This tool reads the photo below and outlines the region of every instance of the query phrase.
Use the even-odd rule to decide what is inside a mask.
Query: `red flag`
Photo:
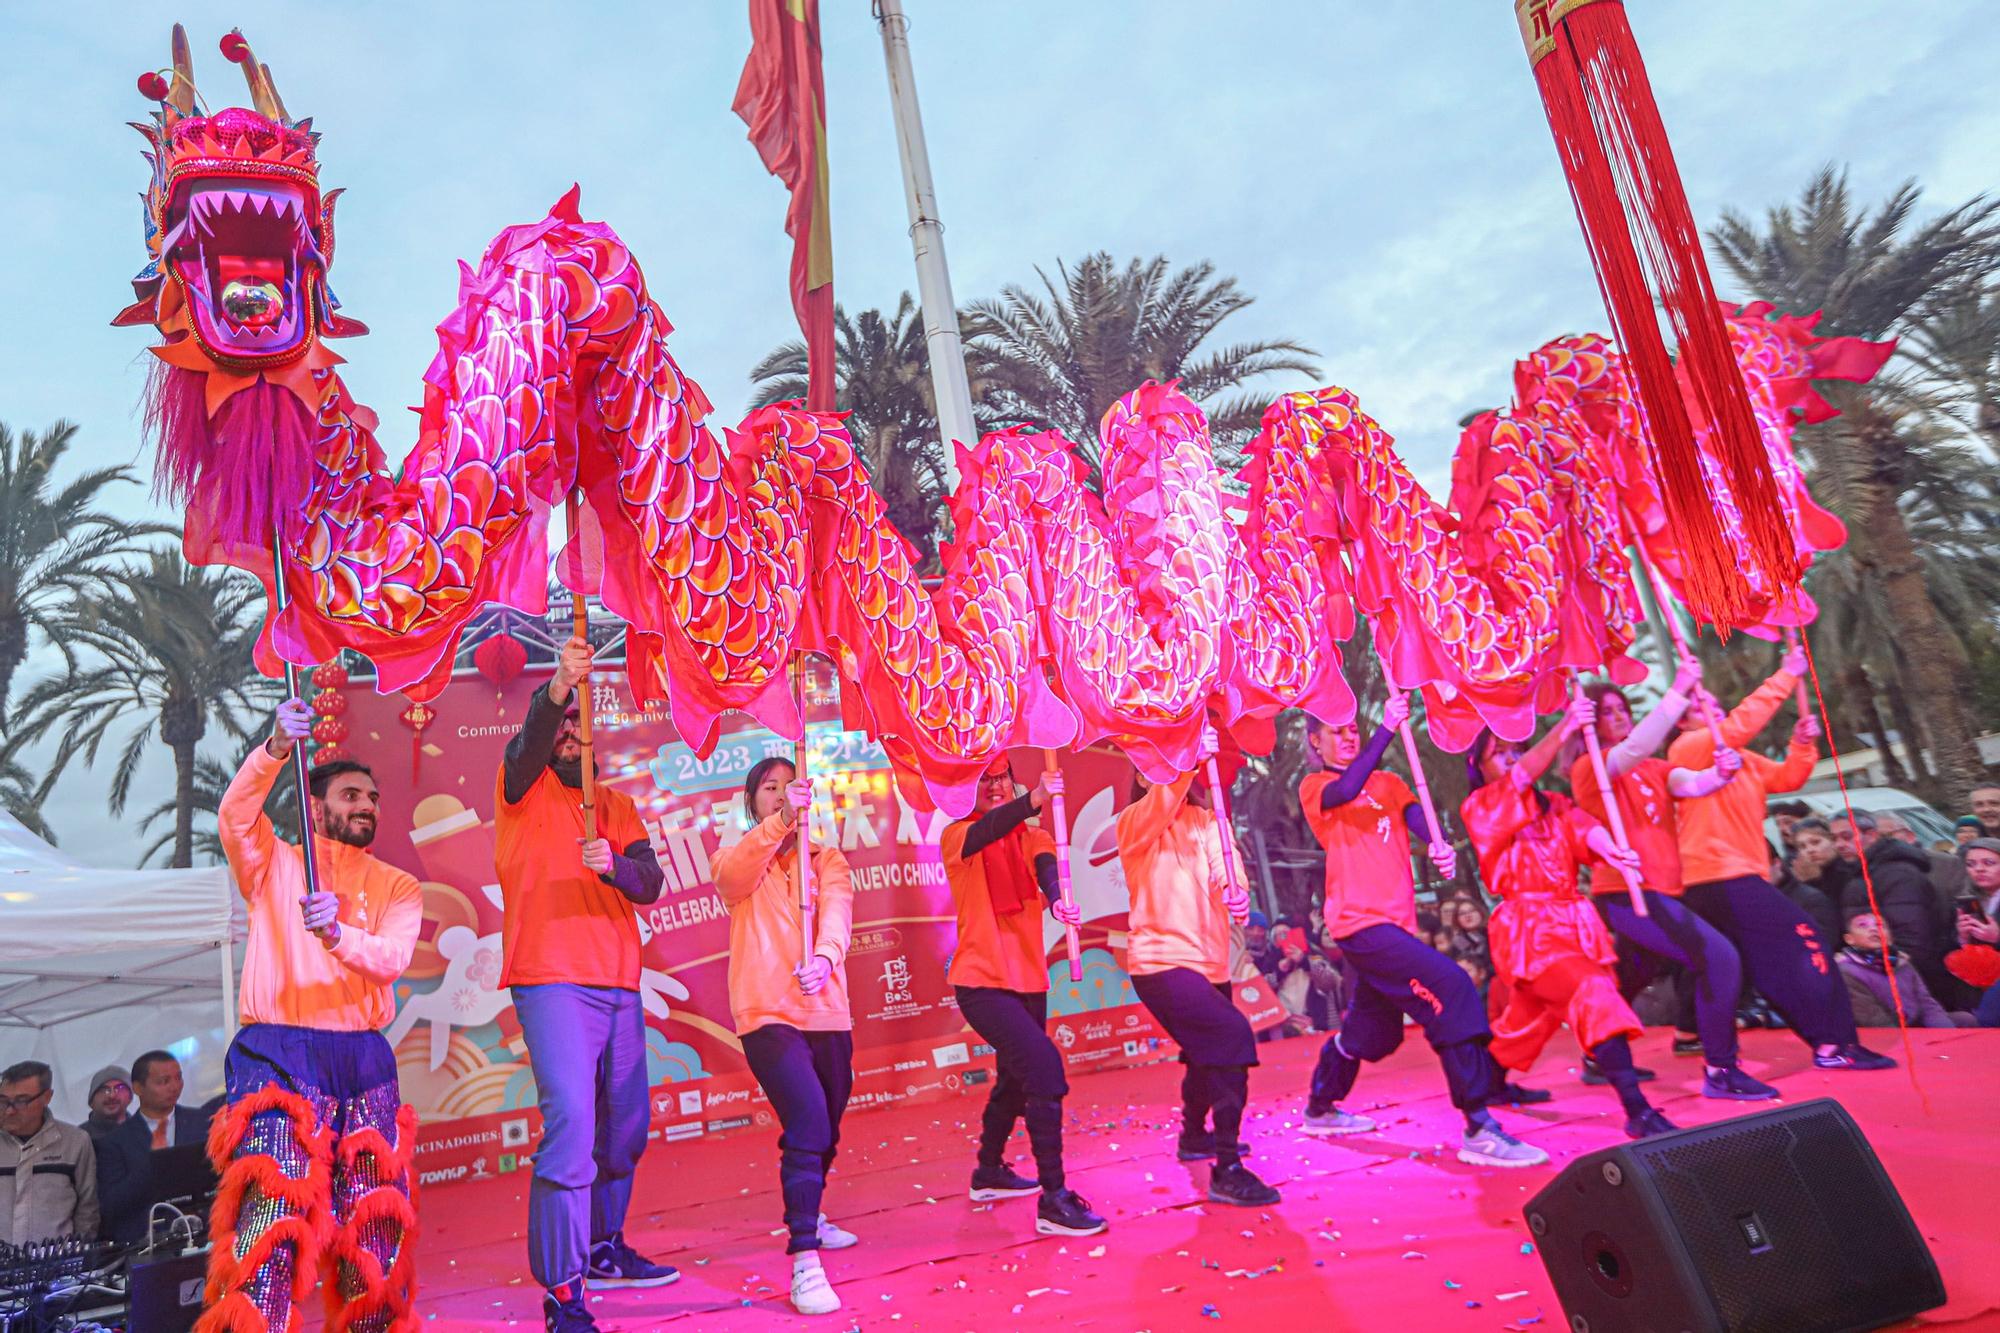
[[[731,107],[749,126],[749,137],[769,171],[785,183],[791,195],[784,229],[795,241],[790,276],[792,298],[808,352],[808,408],[832,411],[835,401],[832,269],[824,99],[818,0],[748,0],[753,43]]]

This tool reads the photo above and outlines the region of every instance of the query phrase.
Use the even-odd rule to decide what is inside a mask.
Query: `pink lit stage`
[[[641,1251],[681,1267],[683,1280],[662,1290],[605,1292],[592,1309],[606,1333],[661,1327],[1009,1330],[1016,1329],[1192,1330],[1220,1326],[1284,1333],[1332,1330],[1562,1330],[1566,1324],[1519,1216],[1522,1203],[1572,1157],[1611,1143],[1620,1131],[1610,1090],[1580,1084],[1575,1047],[1564,1037],[1527,1081],[1555,1092],[1555,1101],[1505,1118],[1556,1159],[1541,1170],[1503,1171],[1461,1165],[1454,1156],[1456,1123],[1430,1050],[1417,1040],[1365,1074],[1352,1104],[1383,1122],[1376,1134],[1327,1142],[1295,1133],[1317,1038],[1270,1044],[1252,1082],[1251,1165],[1286,1195],[1268,1213],[1205,1203],[1206,1164],[1182,1165],[1173,1153],[1177,1066],[1156,1065],[1077,1077],[1069,1102],[1070,1182],[1113,1223],[1108,1234],[1078,1241],[1035,1236],[1033,1199],[974,1207],[966,1198],[978,1099],[852,1115],[826,1201],[830,1215],[863,1239],[826,1262],[845,1304],[838,1315],[807,1321],[790,1310],[777,1195],[775,1131],[746,1130],[716,1139],[652,1145],[641,1168],[630,1236]],[[1994,1163],[1993,1112],[2000,1103],[2000,1032],[1946,1031],[1912,1034],[1928,1113],[1905,1071],[1862,1075],[1813,1071],[1802,1046],[1786,1034],[1746,1033],[1745,1067],[1779,1085],[1789,1101],[1834,1095],[1860,1122],[1934,1250],[1951,1297],[1921,1325],[2000,1330],[2000,1265],[1993,1262],[2000,1174]],[[427,1331],[540,1327],[539,1294],[524,1274],[525,1173],[431,1189],[421,1201],[420,1308]],[[1712,1122],[1739,1108],[1698,1097],[1698,1062],[1674,1057],[1658,1031],[1637,1044],[1641,1063],[1659,1071],[1653,1098],[1681,1125]],[[1033,1169],[1018,1138],[1016,1163]],[[1902,1055],[1879,1031],[1873,1043]]]

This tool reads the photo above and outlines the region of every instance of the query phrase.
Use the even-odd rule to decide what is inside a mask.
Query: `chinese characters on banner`
[[[385,812],[375,851],[423,881],[425,920],[416,956],[397,990],[398,1012],[387,1034],[397,1053],[403,1093],[424,1119],[417,1155],[421,1183],[434,1184],[521,1170],[539,1132],[535,1084],[508,993],[500,987],[502,914],[493,862],[492,804],[496,769],[532,693],[548,676],[533,669],[503,684],[457,682],[439,698],[413,765],[399,697],[375,696],[365,682],[348,687],[351,752],[374,765]],[[733,1032],[727,999],[728,915],[710,880],[713,854],[742,834],[741,787],[750,767],[768,754],[791,755],[791,744],[741,718],[727,719],[716,749],[704,760],[679,740],[664,712],[633,713],[620,679],[602,668],[592,684],[599,779],[631,796],[645,822],[667,879],[661,899],[638,912],[654,1138],[672,1142],[773,1122]],[[944,817],[902,805],[880,747],[841,725],[829,667],[805,672],[816,842],[840,846],[854,870],[855,927],[846,969],[855,1027],[856,1082],[851,1109],[986,1091],[992,1053],[963,1022],[945,976],[955,939],[954,908],[936,843]],[[1050,1032],[1073,1072],[1157,1059],[1172,1049],[1134,997],[1122,966],[1128,901],[1111,831],[1114,814],[1129,794],[1130,768],[1113,753],[1067,754],[1074,890],[1085,917],[1083,981],[1070,982],[1057,927],[1045,922],[1052,969]],[[1039,752],[1018,756],[1015,770],[1030,783],[1041,765]]]

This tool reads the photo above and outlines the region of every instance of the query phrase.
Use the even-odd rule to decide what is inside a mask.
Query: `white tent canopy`
[[[15,818],[0,810],[0,1068],[23,1059],[41,1060],[55,1070],[55,1115],[74,1122],[85,1114],[90,1075],[109,1063],[126,1067],[145,1050],[168,1049],[181,1059],[186,1077],[184,1101],[199,1104],[221,1088],[221,1061],[235,1023],[232,911],[236,897],[226,870],[99,870],[85,865],[34,837]]]

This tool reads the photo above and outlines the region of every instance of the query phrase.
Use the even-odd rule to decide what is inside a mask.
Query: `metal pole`
[[[908,45],[908,22],[900,0],[874,0],[874,12],[882,37],[906,197],[938,421],[944,444],[943,457],[947,492],[957,489],[958,476],[952,441],[974,446],[978,441],[962,347]]]
[[[301,836],[300,843],[305,888],[308,895],[320,890],[312,820],[309,763],[305,745],[302,740],[293,745],[291,755]],[[281,616],[291,603],[285,577],[285,560],[281,533],[274,518],[271,547],[273,563],[274,618]],[[288,660],[283,663],[287,698],[303,698],[303,689],[300,673],[294,664]]]

